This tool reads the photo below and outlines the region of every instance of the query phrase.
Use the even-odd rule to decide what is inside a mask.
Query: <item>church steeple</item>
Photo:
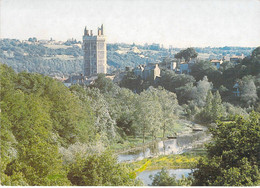
[[[83,67],[84,71],[84,75],[88,77],[101,73],[107,74],[107,59],[106,42],[106,38],[104,34],[104,28],[102,23],[101,27],[98,27],[97,31],[98,31],[97,35],[93,36],[93,31],[91,30],[87,30],[86,26],[84,30],[83,43],[82,48],[84,52],[84,56],[83,63],[84,61]]]

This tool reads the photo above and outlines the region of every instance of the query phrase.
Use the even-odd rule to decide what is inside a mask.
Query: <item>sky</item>
[[[51,39],[65,41],[70,38],[82,40],[83,31],[85,26],[89,29],[93,30],[95,36],[97,33],[97,29],[103,23],[108,43],[150,44],[155,43],[163,44],[165,48],[171,45],[174,47],[203,47],[238,46],[255,47],[260,45],[260,0],[0,0],[0,38],[13,38],[23,40],[33,37],[40,39]]]

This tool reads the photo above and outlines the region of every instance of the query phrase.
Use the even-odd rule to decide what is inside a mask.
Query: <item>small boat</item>
[[[177,136],[167,136],[167,139],[177,139]]]
[[[198,127],[194,127],[193,129],[192,127],[192,131],[203,131],[203,129]]]

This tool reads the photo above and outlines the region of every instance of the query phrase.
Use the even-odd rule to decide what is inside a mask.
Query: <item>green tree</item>
[[[214,114],[212,114],[213,106],[213,96],[211,91],[209,91],[207,95],[205,105],[202,110],[195,118],[200,120],[199,121],[204,123],[208,123],[212,121],[212,116],[214,116]]]
[[[135,126],[139,132],[140,133],[141,133],[143,140],[143,144],[145,141],[146,135],[150,133],[153,139],[156,138],[157,134],[160,129],[162,116],[162,108],[159,102],[159,99],[157,95],[154,95],[154,90],[151,86],[149,89],[145,91],[140,94],[137,101],[136,100],[135,121]]]
[[[150,175],[150,179],[153,179],[152,186],[190,186],[192,182],[192,181],[191,177],[185,178],[184,175],[181,179],[177,180],[175,176],[176,175],[170,175],[168,170],[165,168],[162,169],[162,170],[155,175],[154,176]]]
[[[125,135],[126,134],[127,136],[134,135],[135,135],[135,131],[133,127],[133,121],[134,121],[133,117],[128,115],[129,114],[123,113],[117,120],[116,122],[118,127],[121,128]]]
[[[246,119],[240,116],[235,117],[234,121],[226,122],[219,122],[216,129],[210,129],[213,136],[213,141],[207,146],[207,150],[208,154],[206,158],[199,161],[197,166],[197,170],[194,171],[193,175],[195,179],[192,185],[219,185],[233,185],[245,186],[254,185],[259,185],[260,181],[259,167],[260,165],[259,157],[260,141],[260,131],[259,120],[260,116],[259,113],[251,113],[250,118]]]
[[[109,109],[109,104],[106,100],[104,95],[102,94],[98,88],[87,88],[85,91],[91,106],[94,113],[95,119],[94,126],[95,124],[95,132],[102,138],[104,142],[108,143],[116,138],[116,128],[115,130],[116,121],[111,117]]]
[[[214,122],[219,119],[223,116],[225,115],[225,110],[223,104],[222,106],[222,102],[221,97],[218,91],[213,95],[212,94],[210,90],[207,95],[207,96],[206,100],[205,105],[202,110],[199,114],[197,114],[196,118],[203,123],[209,123]]]
[[[177,97],[180,104],[184,104],[188,102],[188,101],[192,99],[192,89],[194,82],[195,84],[195,80],[191,75],[181,74],[177,74],[172,71],[168,70],[162,70],[161,73],[161,77],[157,84],[157,85],[162,87],[171,92],[173,92],[177,94]]]
[[[160,108],[155,106],[153,107],[155,108],[157,112],[156,112],[159,117],[160,114],[160,121],[158,126],[157,124],[157,127],[162,129],[163,131],[163,137],[165,137],[166,130],[167,132],[171,126],[172,127],[174,123],[174,121],[177,117],[177,116],[182,109],[181,108],[178,104],[178,102],[176,94],[168,91],[159,86],[160,87],[156,88],[150,87],[149,90],[152,96],[154,101],[158,101],[160,105]],[[161,111],[158,110],[162,109],[161,110]]]
[[[64,146],[78,141],[77,135],[79,134],[79,124],[82,123],[82,112],[81,107],[81,103],[77,96],[73,95],[68,88],[67,88],[61,83],[52,79],[52,78],[44,76],[34,73],[33,74],[29,73],[22,72],[17,75],[17,80],[15,84],[15,88],[20,90],[27,94],[34,94],[39,97],[43,97],[44,101],[48,102],[51,107],[50,109],[51,121],[53,121],[53,128],[58,134],[58,139],[60,143]]]
[[[212,83],[208,81],[208,80],[207,76],[204,76],[203,79],[198,82],[196,87],[194,86],[192,90],[192,97],[194,101],[197,105],[199,107],[203,107],[205,104],[208,92],[210,91],[212,87]]]
[[[135,73],[132,72],[127,72],[127,74],[125,75],[120,83],[120,87],[124,87],[129,89],[133,91],[135,91],[139,93],[143,90],[142,89],[143,80],[139,77],[133,74]]]
[[[221,83],[221,78],[222,74],[221,71],[217,70],[217,69],[211,62],[207,61],[201,61],[201,60],[191,66],[191,74],[197,81],[202,80],[204,76],[208,76],[206,77],[210,80],[209,81],[213,83],[215,87],[219,87]]]
[[[193,84],[194,83],[190,82],[188,83],[183,86],[176,88],[176,94],[178,97],[178,101],[180,105],[185,104],[187,104],[189,100],[190,102],[193,98],[192,99],[193,95],[192,93],[193,91]]]
[[[76,85],[72,85],[74,86],[70,87],[70,91],[80,99],[78,107],[79,117],[77,127],[79,131],[78,131],[77,135],[78,139],[81,143],[85,143],[92,142],[95,140],[96,129],[95,128],[95,118],[93,109],[92,109],[90,100],[85,90],[82,86]]]
[[[184,50],[183,50],[176,54],[175,53],[175,58],[182,59],[180,58],[184,58],[185,60],[185,62],[187,62],[191,59],[189,58],[195,58],[199,55],[198,54],[195,50],[194,48],[188,48]]]
[[[152,185],[153,186],[177,186],[178,184],[178,183],[175,176],[171,176],[169,175],[169,171],[164,168],[162,170],[155,175],[149,177],[153,180]]]
[[[183,86],[189,83],[193,83],[192,84],[196,81],[195,80],[192,76],[184,74],[177,74],[172,71],[168,70],[162,70],[161,75],[161,79],[159,80],[158,85],[159,85],[172,92],[176,92],[176,88],[182,87]]]
[[[81,134],[89,134],[85,130],[90,127],[91,121],[87,120],[92,116],[85,112],[89,108],[86,103],[82,104],[78,97],[71,92],[62,84],[50,78],[37,74],[29,74],[24,72],[17,74],[11,69],[4,65],[0,65],[1,71],[0,77],[1,91],[1,156],[1,185],[71,185],[66,176],[66,172],[63,168],[62,159],[58,149],[60,145],[65,145],[72,144],[77,140],[83,141],[85,139],[90,140],[88,137]],[[80,130],[84,133],[79,133]]]
[[[108,151],[100,154],[92,154],[87,156],[86,158],[78,157],[76,162],[70,166],[70,170],[68,174],[68,178],[73,185],[82,186],[129,186],[140,185],[140,182],[136,180],[134,176],[132,176],[132,172],[123,164],[118,163],[116,157],[112,155],[112,153]]]
[[[11,181],[9,176],[6,175],[5,172],[7,166],[15,157],[15,152],[16,152],[15,148],[16,140],[11,130],[12,126],[11,122],[9,121],[7,116],[6,115],[6,114],[1,113],[0,116],[1,125],[0,126],[1,129],[0,134],[1,145],[0,150],[1,148],[0,159],[0,170],[1,184],[4,185],[13,185],[15,184],[7,183]]]
[[[243,84],[241,90],[241,100],[247,107],[255,104],[258,98],[255,84],[253,80],[249,78],[245,78],[244,76],[243,80]]]
[[[222,118],[220,117],[224,116],[225,112],[224,106],[223,106],[221,97],[218,91],[216,91],[216,94],[215,92],[212,104],[212,114],[214,114],[213,118],[212,116],[212,121],[217,121],[215,120]]]
[[[14,92],[15,85],[14,83],[16,79],[16,75],[14,71],[6,65],[0,64],[0,100],[1,111],[0,116],[0,141],[1,139],[0,146],[0,170],[1,184],[9,184],[6,182],[11,182],[10,177],[5,174],[6,167],[15,157],[16,149],[15,151],[15,146],[17,142],[12,132],[12,128],[13,126],[12,122],[8,119],[8,114],[5,113],[3,108],[5,104],[4,100],[10,97]]]
[[[93,88],[94,87],[99,89],[101,92],[102,93],[106,93],[113,90],[116,87],[112,80],[108,78],[107,79],[105,74],[98,74],[98,78],[94,81],[94,84],[89,87]]]
[[[8,118],[13,125],[12,127],[12,131],[17,141],[15,148],[17,151],[17,157],[9,163],[6,168],[5,173],[12,178],[20,173],[28,185],[69,185],[69,182],[66,177],[66,173],[62,168],[62,162],[61,157],[58,152],[57,142],[55,142],[55,135],[52,135],[52,123],[49,112],[50,106],[42,99],[37,97],[32,94],[26,95],[19,90],[2,103],[3,109],[3,114],[8,114]]]

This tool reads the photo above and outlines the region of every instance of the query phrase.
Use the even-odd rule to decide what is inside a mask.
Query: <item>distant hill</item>
[[[45,75],[54,76],[67,76],[82,73],[83,61],[83,53],[81,47],[81,43],[78,41],[57,42],[52,40],[47,41],[39,40],[41,41],[34,40],[22,41],[15,39],[2,39],[0,42],[0,62],[1,62],[10,66],[17,72],[25,71],[30,72],[37,72]],[[182,49],[178,48],[174,48],[170,50],[166,49],[154,44],[146,46],[125,44],[119,43],[121,44],[107,44],[107,58],[109,67],[108,72],[112,72],[117,69],[123,69],[127,66],[134,67],[140,64],[144,64],[158,62],[162,61],[164,57],[174,57],[174,55]],[[194,48],[199,53],[198,57],[202,59],[213,58],[220,58],[226,55],[240,55],[242,52],[245,56],[249,55],[254,48],[238,47],[233,47],[213,48],[208,47],[204,48]]]

